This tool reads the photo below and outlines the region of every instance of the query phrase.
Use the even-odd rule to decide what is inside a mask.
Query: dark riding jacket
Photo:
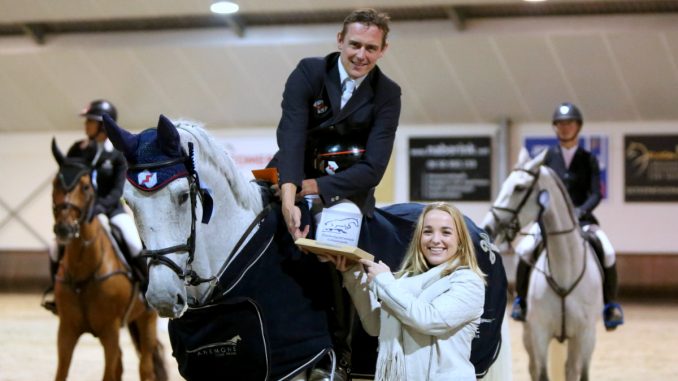
[[[339,53],[335,52],[323,58],[319,57],[302,59],[287,80],[283,94],[282,115],[277,130],[278,151],[268,166],[278,168],[280,184],[293,183],[300,189],[303,179],[316,178],[321,199],[327,207],[342,199],[349,199],[357,204],[364,215],[371,216],[375,207],[374,190],[381,180],[389,162],[401,109],[401,88],[375,67],[367,76],[344,107],[340,110],[341,89],[338,65]],[[347,169],[330,176],[320,176],[313,165],[313,146],[319,135],[339,140],[346,139],[365,147],[365,153],[359,161]]]
[[[122,153],[114,148],[108,140],[102,144],[101,153],[97,156],[98,147],[96,142],[92,140],[82,140],[73,144],[67,153],[67,157],[75,157],[83,159],[87,164],[92,166],[92,182],[95,187],[97,198],[95,202],[93,214],[105,213],[109,218],[124,212],[121,202],[122,192],[126,177],[127,163]]]
[[[582,225],[593,224],[599,224],[592,212],[600,202],[602,197],[601,194],[600,171],[598,162],[595,156],[585,149],[578,147],[571,162],[570,166],[566,169],[562,151],[560,145],[556,145],[549,148],[544,159],[544,164],[551,168],[559,177],[563,182],[569,194],[574,205],[578,210],[578,216],[579,220]]]

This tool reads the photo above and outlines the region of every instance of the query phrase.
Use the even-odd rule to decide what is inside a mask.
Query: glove
[[[106,208],[101,204],[97,203],[95,203],[94,207],[93,205],[92,216],[97,216],[95,215],[101,214],[106,212]]]
[[[581,219],[585,214],[585,211],[579,208],[575,208],[575,217],[576,215],[577,219]]]

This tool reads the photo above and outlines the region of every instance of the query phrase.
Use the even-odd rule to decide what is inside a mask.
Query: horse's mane
[[[201,123],[188,120],[179,120],[174,122],[177,129],[182,130],[188,133],[196,140],[197,144],[204,152],[198,152],[201,156],[201,161],[195,163],[197,171],[200,171],[199,166],[207,164],[212,169],[222,174],[229,184],[236,200],[243,208],[254,210],[260,209],[262,204],[261,195],[257,185],[245,178],[225,148],[214,140],[203,127]]]
[[[553,169],[545,165],[540,165],[540,168],[544,169],[549,178],[553,180],[561,194],[564,202],[565,202],[568,212],[575,222],[577,219],[574,210],[574,205],[565,186],[563,182]]]

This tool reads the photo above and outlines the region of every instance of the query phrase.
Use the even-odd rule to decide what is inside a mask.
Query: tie
[[[344,106],[348,101],[351,97],[355,87],[355,81],[349,78],[348,78],[344,80],[342,97],[341,98],[341,108],[345,107]]]

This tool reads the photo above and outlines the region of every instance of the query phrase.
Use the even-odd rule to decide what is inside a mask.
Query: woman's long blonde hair
[[[430,267],[421,249],[421,239],[423,232],[425,215],[433,210],[439,210],[448,213],[452,218],[457,235],[458,243],[457,251],[445,264],[449,267],[443,271],[443,276],[450,274],[459,266],[467,266],[483,278],[485,276],[479,266],[476,257],[474,248],[467,225],[466,225],[463,214],[453,205],[443,202],[436,202],[427,205],[423,210],[417,221],[414,233],[409,245],[407,252],[398,272],[396,273],[396,277],[417,275],[428,271]],[[455,267],[451,264],[457,259],[459,259]]]

